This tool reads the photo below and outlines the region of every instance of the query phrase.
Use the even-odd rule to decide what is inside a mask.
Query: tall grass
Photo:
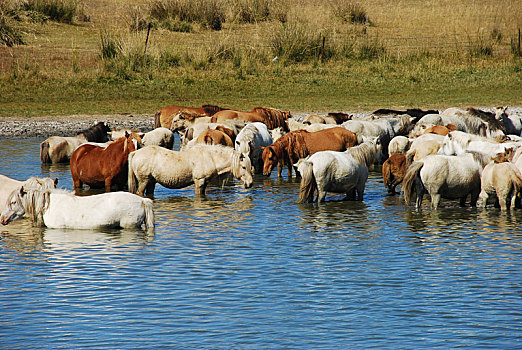
[[[359,3],[354,3],[349,0],[331,0],[330,5],[332,9],[334,15],[342,20],[342,21],[354,24],[371,24],[370,19],[365,8]]]
[[[213,30],[221,30],[225,17],[225,10],[224,3],[219,0],[154,0],[150,6],[150,14],[152,18],[158,21],[160,25],[176,20],[181,22],[196,23]]]
[[[21,45],[25,43],[23,39],[20,31],[13,22],[13,20],[2,11],[0,9],[0,44],[5,45],[11,47],[15,45]]]
[[[22,9],[28,11],[33,11],[41,13],[45,15],[50,19],[54,21],[66,23],[70,24],[73,23],[73,20],[78,13],[79,5],[79,0],[27,0],[21,4]]]

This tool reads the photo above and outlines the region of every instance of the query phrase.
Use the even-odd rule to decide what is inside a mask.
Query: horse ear
[[[129,134],[126,129],[125,132],[125,138],[129,138],[130,135]]]

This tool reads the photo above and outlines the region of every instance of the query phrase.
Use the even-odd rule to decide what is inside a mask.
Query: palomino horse
[[[413,192],[416,192],[416,208],[420,209],[424,193],[428,192],[431,198],[431,204],[434,209],[438,208],[441,198],[452,199],[460,199],[460,205],[464,206],[468,195],[471,195],[471,205],[475,207],[481,190],[481,173],[483,168],[491,160],[487,155],[477,152],[470,152],[457,156],[435,155],[427,156],[420,161],[412,163],[408,168],[403,180],[402,187],[405,201],[408,205],[411,200]]]
[[[350,148],[344,152],[326,151],[316,152],[307,159],[298,161],[298,169],[302,177],[300,186],[299,203],[310,202],[314,202],[314,194],[316,190],[318,194],[317,202],[325,202],[326,192],[342,193],[346,193],[346,199],[352,199],[354,189],[357,195],[357,200],[362,201],[366,182],[368,177],[368,169],[378,158],[382,158],[382,154],[381,147],[377,139],[374,139]]]
[[[105,142],[109,141],[108,131],[109,133],[111,131],[109,127],[102,122],[99,122],[88,129],[78,133],[75,137],[51,136],[40,144],[40,158],[42,163],[56,163],[67,162],[76,148],[82,144],[88,142]]]
[[[265,124],[259,122],[255,122],[249,124],[242,129],[237,136],[235,142],[235,149],[251,159],[252,164],[254,168],[254,173],[262,173],[263,169],[262,148],[271,145],[273,141],[272,137]]]
[[[396,153],[391,156],[383,163],[382,168],[383,181],[385,186],[387,189],[389,194],[395,195],[396,193],[395,189],[403,180],[407,168],[406,155],[403,153]]]
[[[57,178],[53,179],[49,178],[40,178],[32,177],[27,180],[23,181],[19,181],[0,174],[0,212],[4,210],[6,201],[9,196],[13,191],[18,189],[25,185],[29,188],[37,188],[46,189],[55,188],[58,182]]]
[[[289,131],[288,126],[286,122],[291,116],[290,112],[266,107],[255,107],[252,111],[248,112],[232,110],[225,110],[218,112],[211,117],[211,122],[221,122],[230,119],[235,119],[250,122],[263,122],[270,130],[282,126],[285,131]]]
[[[171,127],[173,116],[183,110],[192,113],[200,115],[209,116],[209,117],[213,115],[217,112],[223,110],[221,107],[213,105],[204,105],[201,107],[189,107],[183,106],[171,105],[163,108],[155,113],[154,128],[164,127],[170,129]]]
[[[7,205],[0,218],[1,223],[5,225],[14,220],[21,219],[26,213],[32,221],[39,225],[51,228],[88,229],[109,228],[130,228],[141,227],[143,222],[147,230],[154,229],[154,221],[153,204],[151,199],[145,198],[126,192],[119,192],[107,193],[89,196],[76,196],[71,192],[55,189],[29,189],[24,186],[18,190],[13,191],[10,196]]]
[[[514,210],[516,198],[521,196],[522,182],[521,174],[517,167],[512,162],[505,162],[499,163],[491,162],[484,167],[481,178],[481,191],[479,197],[480,201],[480,205],[484,208],[490,195],[496,195],[501,210],[505,210],[509,207]]]
[[[281,161],[287,162],[288,168],[288,176],[292,176],[292,165],[296,163],[299,159],[304,158],[317,152],[329,150],[342,152],[357,144],[357,136],[353,132],[341,127],[335,127],[315,132],[310,132],[303,130],[298,130],[290,132],[277,139],[274,143],[263,150],[262,158],[264,163],[263,174],[269,176],[273,168]],[[278,177],[280,173],[281,164],[279,164]]]
[[[127,178],[127,165],[129,153],[136,151],[136,141],[132,139],[128,137],[121,138],[107,146],[106,148],[88,144],[79,147],[73,152],[70,165],[74,188],[81,188],[83,184],[87,184],[92,188],[105,188],[106,192],[110,192],[112,186],[120,189],[125,186]]]
[[[204,195],[206,187],[211,179],[231,173],[236,178],[242,182],[245,188],[251,187],[253,182],[250,159],[232,148],[219,145],[198,144],[184,151],[171,151],[155,146],[145,147],[129,155],[128,170],[128,181],[129,191],[141,195],[153,195],[155,184],[158,183],[165,187],[173,189],[183,188],[195,184],[195,195]]]

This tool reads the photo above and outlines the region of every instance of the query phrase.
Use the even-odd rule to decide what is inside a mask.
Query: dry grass
[[[262,77],[270,91],[252,91],[265,105],[271,99],[299,100],[300,96],[287,97],[289,89],[299,90],[303,99],[312,101],[302,105],[323,104],[324,109],[336,103],[310,97],[305,86],[317,84],[322,87],[318,93],[338,98],[337,92],[329,92],[322,89],[347,89],[344,94],[354,91],[350,86],[367,84],[380,92],[375,95],[353,92],[351,98],[374,99],[373,104],[382,105],[383,97],[390,91],[398,90],[396,105],[407,105],[411,102],[440,98],[437,89],[449,93],[442,78],[466,89],[466,80],[478,84],[477,71],[483,84],[492,85],[499,91],[511,91],[521,79],[522,64],[517,56],[516,43],[518,28],[522,27],[522,2],[509,0],[490,1],[406,0],[395,2],[384,0],[361,1],[333,0],[324,3],[308,0],[233,0],[221,1],[225,18],[221,30],[211,30],[203,23],[191,24],[191,33],[176,32],[159,27],[151,30],[147,52],[144,52],[145,24],[152,20],[150,0],[84,0],[79,4],[83,15],[90,20],[71,25],[49,21],[45,23],[23,22],[22,38],[27,45],[11,47],[0,46],[0,77],[3,89],[7,89],[0,100],[25,99],[24,92],[10,90],[13,82],[22,82],[29,79],[51,86],[60,86],[62,81],[77,83],[85,89],[98,89],[107,93],[98,97],[104,100],[112,98],[109,91],[99,87],[100,82],[121,80],[133,90],[143,83],[156,92],[165,84],[171,85],[171,94],[190,102],[213,102],[231,105],[247,105],[247,84]],[[126,44],[126,51],[102,60],[101,33],[110,33]],[[336,15],[340,6],[367,16],[365,21],[346,20]],[[409,99],[405,82],[426,95]],[[225,84],[229,94],[221,93],[226,78],[238,81],[235,85]],[[292,86],[282,90],[278,85],[290,76]],[[513,91],[507,100],[522,103]],[[168,98],[168,94],[157,97],[156,103]],[[17,0],[9,0],[9,4],[16,6]],[[41,98],[44,102],[46,91],[41,91]],[[302,79],[293,79],[293,74],[299,74]],[[120,100],[132,98],[119,94]],[[464,103],[463,96],[453,98]],[[230,101],[218,101],[226,96]],[[484,99],[493,100],[491,94]],[[271,62],[278,55],[278,62]]]

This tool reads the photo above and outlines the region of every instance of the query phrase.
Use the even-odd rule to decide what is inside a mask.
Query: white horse
[[[356,193],[358,201],[362,201],[366,182],[368,177],[368,168],[378,159],[380,160],[383,156],[381,147],[375,139],[350,148],[346,152],[325,151],[317,152],[306,159],[302,159],[298,162],[297,167],[302,177],[298,202],[302,203],[314,201],[315,190],[318,191],[317,202],[325,202],[326,192],[342,193],[346,193],[346,199],[354,199]]]
[[[266,125],[260,122],[254,122],[245,126],[238,134],[235,141],[235,149],[245,155],[249,157],[254,168],[254,173],[258,174],[263,172],[263,164],[262,154],[263,152],[262,147],[267,147],[273,143],[272,137]]]
[[[172,131],[164,127],[160,127],[155,129],[141,135],[142,141],[144,147],[154,145],[166,148],[168,149],[172,149],[174,142],[174,135]]]
[[[151,199],[142,197],[126,192],[112,192],[89,196],[75,196],[74,193],[56,189],[45,190],[31,189],[24,187],[14,191],[10,195],[6,209],[2,213],[0,220],[3,225],[21,218],[27,213],[31,220],[37,224],[51,228],[92,229],[107,228],[131,228],[140,227],[144,222],[146,230],[153,230],[154,224],[153,203]]]
[[[413,191],[416,191],[416,208],[420,209],[424,193],[428,192],[431,198],[431,204],[434,209],[438,208],[441,198],[450,199],[460,199],[460,205],[464,206],[468,195],[471,195],[471,205],[476,206],[477,200],[481,190],[481,173],[483,168],[490,160],[489,156],[476,152],[471,153],[465,153],[459,156],[433,155],[428,156],[419,161],[412,163],[409,167],[404,177],[402,185],[405,201],[408,205],[412,198]]]
[[[392,138],[388,145],[388,155],[391,156],[398,153],[405,153],[409,150],[413,140],[405,136],[399,135]]]
[[[300,121],[295,118],[288,118],[287,120],[287,124],[290,131],[301,130],[305,130],[310,132],[314,132],[334,127],[338,126],[339,125],[333,124],[322,124],[316,123],[310,124],[306,124]]]
[[[15,190],[21,189],[20,188],[25,185],[29,188],[35,188],[48,189],[55,188],[58,182],[58,179],[32,177],[27,180],[23,181],[19,181],[0,174],[0,213],[4,210],[6,206],[6,202],[11,193]]]
[[[480,205],[484,208],[490,195],[496,195],[501,210],[506,210],[508,207],[508,203],[510,203],[510,208],[514,210],[516,198],[520,196],[520,192],[522,188],[522,178],[519,170],[512,162],[505,162],[499,163],[491,162],[484,167],[481,179]]]
[[[141,195],[153,195],[155,184],[158,183],[165,187],[174,189],[187,187],[194,184],[196,195],[204,195],[206,187],[211,179],[231,173],[242,182],[245,188],[251,187],[253,182],[250,159],[232,148],[219,145],[196,144],[196,145],[184,151],[172,151],[156,146],[145,147],[130,154],[128,160],[128,183],[129,191]]]
[[[444,140],[438,154],[449,155],[458,155],[468,151],[485,153],[491,158],[492,158],[501,153],[505,153],[507,149],[517,149],[521,144],[517,142],[508,142],[500,143],[493,139],[481,137],[479,136],[461,132],[453,131],[444,137]]]

